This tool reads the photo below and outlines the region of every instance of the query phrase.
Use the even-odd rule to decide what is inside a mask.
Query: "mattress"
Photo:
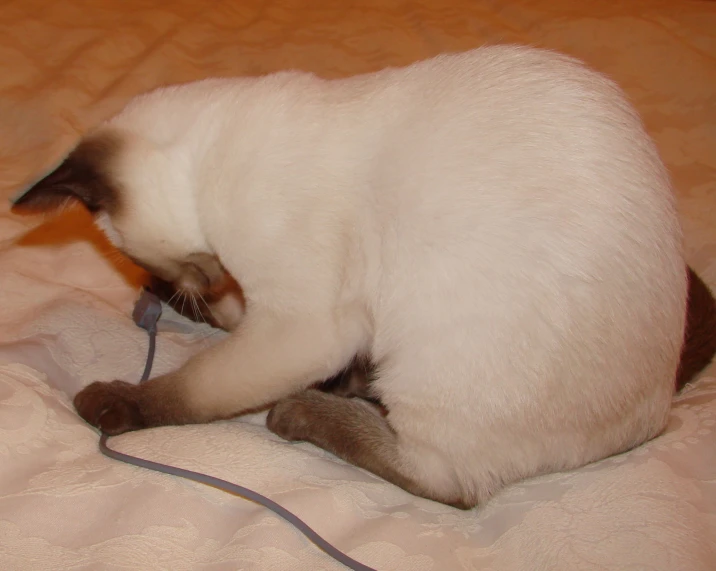
[[[70,402],[77,390],[95,380],[138,379],[144,366],[148,339],[129,317],[143,274],[117,257],[83,211],[71,209],[47,221],[11,215],[6,199],[64,155],[84,132],[122,106],[133,95],[160,85],[214,76],[247,75],[295,67],[333,78],[407,63],[442,52],[467,49],[487,43],[518,42],[554,48],[579,57],[618,80],[638,107],[672,174],[685,233],[688,260],[713,289],[716,282],[716,2],[689,0],[634,0],[627,2],[552,0],[317,0],[167,1],[153,0],[64,1],[20,0],[0,2],[0,536],[0,570],[337,570],[341,567],[280,518],[253,503],[209,487],[116,462],[98,452],[98,434],[76,416]],[[260,415],[201,426],[159,428],[127,434],[110,441],[119,450],[220,477],[257,490],[293,511],[333,544],[365,564],[384,571],[497,570],[716,570],[716,380],[713,366],[677,397],[666,433],[638,449],[568,473],[554,474],[511,486],[479,509],[463,512],[409,494],[310,445],[285,443],[267,431]],[[161,322],[155,373],[169,371],[222,334],[168,313]]]

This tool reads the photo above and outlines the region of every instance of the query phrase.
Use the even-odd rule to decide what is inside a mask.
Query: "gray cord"
[[[294,526],[318,547],[331,557],[354,571],[377,571],[346,555],[324,539],[298,517],[280,505],[266,497],[249,489],[215,477],[176,467],[136,457],[113,450],[107,446],[108,435],[103,433],[99,442],[100,451],[106,456],[129,464],[163,473],[180,477],[211,486],[254,502],[272,511]],[[161,312],[160,308],[156,314],[156,318],[151,316],[148,323],[143,323],[142,318],[146,317],[148,312],[140,310],[138,316],[136,308],[134,318],[139,326],[147,330],[149,337],[149,346],[146,364],[140,382],[145,382],[149,378],[153,363],[156,346],[156,339],[157,333],[156,322]],[[155,296],[145,290],[137,305],[143,303],[148,304],[156,311],[155,303],[161,303]]]
[[[152,370],[153,364],[156,348],[156,341],[157,333],[156,328],[151,328],[153,329],[148,330],[149,340],[149,345],[145,368],[140,379],[140,384],[148,380]]]

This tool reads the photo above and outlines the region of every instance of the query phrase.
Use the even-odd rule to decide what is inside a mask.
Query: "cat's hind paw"
[[[314,403],[312,402],[311,395],[319,391],[307,391],[298,395],[284,399],[275,404],[269,413],[266,422],[267,427],[274,433],[288,441],[299,441],[307,439],[308,433],[312,420],[312,408]]]

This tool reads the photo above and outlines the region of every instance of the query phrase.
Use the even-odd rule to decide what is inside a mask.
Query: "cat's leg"
[[[128,431],[152,426],[209,422],[262,408],[282,398],[307,388],[317,379],[326,378],[346,366],[364,340],[365,333],[357,328],[339,329],[330,316],[318,317],[314,315],[285,318],[263,317],[259,319],[246,318],[239,329],[213,347],[195,356],[175,372],[160,376],[140,385],[117,381],[109,383],[92,383],[75,397],[75,406],[82,419],[110,434],[119,434]]]
[[[271,431],[288,440],[310,442],[357,466],[369,471],[415,495],[464,509],[476,506],[476,501],[465,497],[448,465],[440,456],[438,451],[422,449],[417,460],[423,467],[428,466],[429,475],[423,470],[415,471],[415,450],[407,448],[387,420],[374,405],[360,399],[348,399],[311,389],[279,401],[270,412],[267,419],[267,426]]]
[[[348,367],[337,375],[317,385],[316,388],[322,391],[346,398],[359,398],[370,402],[376,406],[380,410],[382,414],[387,414],[387,411],[375,394],[371,390],[371,383],[374,371],[374,366],[369,359],[363,356],[357,356]]]

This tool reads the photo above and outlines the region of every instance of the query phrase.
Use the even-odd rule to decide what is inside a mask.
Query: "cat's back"
[[[552,222],[574,216],[584,223],[570,225],[575,240],[607,239],[610,231],[621,233],[628,227],[656,239],[658,235],[673,235],[676,243],[679,237],[671,183],[654,144],[646,132],[639,116],[616,83],[575,59],[551,51],[519,46],[491,46],[457,54],[447,54],[397,70],[387,70],[382,78],[381,104],[393,111],[376,115],[391,120],[381,126],[382,135],[373,178],[383,218],[389,221],[410,218],[404,229],[440,228],[439,220],[446,220],[448,235],[460,230],[468,235],[492,226],[495,236],[517,235],[531,225],[540,225],[542,238],[564,239],[565,228]],[[513,219],[519,220],[519,226],[509,227]]]
[[[366,84],[375,86],[375,93],[370,93],[370,98],[392,102],[402,97],[402,107],[407,113],[417,105],[433,104],[438,108],[424,109],[431,115],[443,105],[461,103],[465,106],[453,109],[458,112],[463,112],[470,108],[477,109],[482,105],[490,105],[483,111],[498,115],[502,113],[523,114],[528,110],[534,111],[550,101],[550,111],[559,111],[552,106],[558,99],[567,104],[580,102],[588,107],[605,101],[624,106],[623,92],[612,80],[573,57],[547,49],[507,44],[487,46],[461,52],[443,54],[402,67],[388,68],[378,72],[335,81],[345,91],[360,95],[359,85]]]
[[[611,79],[574,58],[548,50],[516,45],[497,45],[479,48],[464,52],[442,55],[401,68],[389,69],[376,74],[377,94],[373,99],[395,108],[394,125],[416,135],[431,136],[431,141],[440,140],[442,133],[459,143],[459,136],[465,137],[471,152],[480,147],[509,147],[510,153],[520,149],[520,140],[548,151],[547,141],[566,146],[581,141],[587,144],[600,144],[611,138],[629,139],[639,143],[637,152],[654,151],[639,117],[618,85]],[[354,85],[349,82],[345,87],[353,91]],[[423,139],[418,137],[414,141],[419,144]]]

